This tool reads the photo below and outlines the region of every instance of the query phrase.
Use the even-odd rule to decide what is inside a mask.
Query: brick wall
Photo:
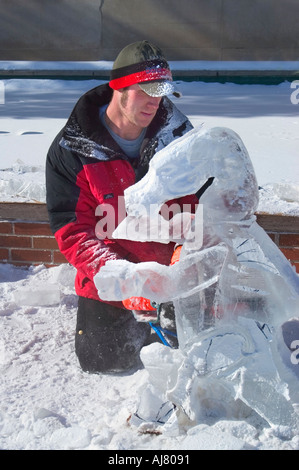
[[[58,249],[57,243],[52,234],[48,223],[44,222],[36,222],[0,221],[0,263],[4,262],[16,265],[20,265],[24,266],[29,265],[44,264],[50,267],[66,262],[66,260]]]
[[[278,240],[278,245],[285,256],[295,267],[297,272],[299,273],[299,234],[280,233],[282,234],[278,234],[279,239]]]
[[[60,252],[56,241],[50,229],[47,211],[44,204],[0,203],[0,263],[9,263],[14,265],[25,266],[43,264],[50,267],[66,262],[66,260]]]
[[[28,265],[44,264],[50,267],[66,262],[64,256],[59,252],[56,240],[51,232],[48,220],[47,210],[44,204],[26,204],[0,203],[0,263],[7,263],[24,266]],[[279,215],[257,214],[257,221],[264,229],[299,273],[299,218]]]
[[[262,228],[263,228],[278,247],[295,268],[297,273],[299,273],[299,218],[297,217],[279,215],[261,214],[257,214],[257,221]]]

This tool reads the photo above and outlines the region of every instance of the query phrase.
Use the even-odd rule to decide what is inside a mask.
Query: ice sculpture
[[[283,364],[278,352],[276,338],[270,328],[251,319],[240,316],[229,325],[220,323],[217,327],[202,331],[195,342],[185,351],[166,348],[157,343],[142,349],[141,358],[149,375],[149,382],[145,390],[149,389],[159,398],[161,405],[168,402],[176,404],[177,409],[174,417],[176,422],[182,422],[184,426],[201,423],[208,418],[244,419],[254,412],[272,426],[286,426],[298,433],[298,378]],[[149,408],[148,397],[141,395],[138,411],[133,417],[133,424],[141,428],[145,425],[156,425],[153,414],[145,419],[145,410]]]
[[[182,233],[182,238],[174,238],[184,244],[179,266],[163,267],[156,263],[108,262],[95,279],[102,298],[109,300],[120,300],[133,295],[147,296],[156,302],[175,300],[177,309],[191,312],[194,306],[196,321],[185,319],[186,311],[177,318],[185,324],[178,330],[181,337],[181,347],[201,330],[205,322],[213,321],[219,316],[228,318],[237,311],[274,325],[298,314],[299,278],[289,263],[265,232],[256,223],[254,213],[258,203],[258,188],[254,170],[247,151],[239,136],[230,129],[215,128],[208,130],[193,130],[157,153],[150,163],[149,171],[142,180],[125,191],[127,217],[114,232],[114,238],[128,238],[129,224],[141,215],[143,222],[139,239],[145,239],[151,235],[151,231],[146,229],[154,218],[156,222],[163,203],[174,198],[196,192],[211,178],[215,178],[200,199],[203,209],[203,220],[189,216],[189,232]],[[214,280],[214,288],[202,298],[202,294],[189,289],[184,296],[172,279],[179,277],[181,282],[186,276],[183,261],[187,257],[199,269],[195,279],[190,276],[191,285],[195,281],[200,292],[199,276],[204,275]],[[221,275],[216,282],[214,266],[203,271],[196,257],[210,256],[206,249],[217,250],[228,250],[225,259],[221,254]],[[205,310],[205,317],[198,322],[198,304]],[[160,281],[151,288],[155,275]],[[202,237],[191,235],[202,230]],[[169,241],[173,238],[170,230]],[[184,214],[187,221],[188,214]],[[148,225],[144,221],[147,217]]]
[[[281,416],[292,416],[292,405],[285,389],[281,384],[281,376],[289,377],[289,371],[282,365],[277,336],[281,326],[293,317],[299,317],[299,278],[287,260],[256,221],[254,215],[258,202],[258,188],[254,170],[247,151],[240,137],[228,128],[213,128],[207,130],[195,129],[157,153],[150,163],[149,171],[141,181],[125,191],[127,217],[113,234],[115,238],[130,238],[130,226],[134,224],[134,240],[159,240],[155,227],[163,227],[163,241],[175,240],[183,245],[180,260],[176,265],[167,267],[154,263],[135,264],[124,261],[110,261],[94,279],[101,297],[108,300],[121,300],[131,296],[144,296],[159,303],[171,300],[174,302],[178,335],[180,364],[174,367],[172,389],[164,385],[164,393],[187,413],[190,419],[196,419],[193,397],[216,383],[227,392],[227,383],[231,385],[230,394],[234,399],[239,398],[271,423],[277,423]],[[178,215],[174,225],[169,224],[168,234],[159,212],[165,202],[184,195],[195,193],[207,182],[211,183],[200,198],[200,205],[194,217],[189,213]],[[221,353],[221,348],[235,341],[239,346],[231,358]],[[182,221],[185,229],[174,234],[173,226],[179,226]],[[145,354],[144,362],[149,371],[153,369]],[[141,220],[140,231],[136,230],[136,221]],[[151,230],[151,221],[154,221],[155,231]],[[297,401],[296,392],[291,401]],[[269,334],[264,334],[267,327]],[[186,383],[191,386],[186,390]]]

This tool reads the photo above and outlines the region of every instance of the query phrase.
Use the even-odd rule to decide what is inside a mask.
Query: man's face
[[[140,130],[148,126],[151,122],[155,116],[160,104],[161,97],[152,97],[148,95],[142,90],[140,88],[138,84],[135,84],[123,90],[121,94],[120,103],[120,112],[122,113],[122,117],[126,119],[131,124],[135,126]]]

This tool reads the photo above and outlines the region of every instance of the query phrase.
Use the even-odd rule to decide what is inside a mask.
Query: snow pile
[[[45,178],[45,169],[41,166],[38,167],[27,165],[21,160],[19,158],[12,166],[11,168],[0,170],[0,194],[2,194],[4,202],[40,202],[42,203],[46,201]]]
[[[0,265],[0,317],[2,334],[0,344],[0,391],[1,395],[0,418],[0,448],[5,449],[73,449],[124,450],[137,449],[141,450],[242,449],[254,449],[295,450],[299,448],[299,436],[287,425],[270,426],[256,414],[242,408],[238,416],[235,408],[235,416],[229,415],[220,402],[206,401],[201,423],[194,426],[168,428],[163,434],[144,434],[126,420],[135,413],[139,399],[149,382],[148,372],[144,369],[125,375],[92,375],[83,373],[78,364],[74,350],[74,337],[76,318],[76,297],[73,289],[74,269],[67,265],[47,269],[41,266],[28,269],[18,268],[7,265]],[[44,291],[49,286],[60,291],[60,303],[44,304]],[[18,293],[28,291],[26,305],[17,304]],[[170,350],[165,347],[162,357],[167,358]]]
[[[299,185],[293,182],[278,182],[264,185],[259,192],[259,203],[258,210],[265,213],[285,215],[292,216],[299,216]]]

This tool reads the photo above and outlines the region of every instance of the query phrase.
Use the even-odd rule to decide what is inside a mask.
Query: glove
[[[159,309],[159,305],[158,305],[146,298],[142,297],[133,297],[135,296],[129,298],[122,301],[125,308],[132,311],[137,321],[150,321],[157,320],[158,315],[156,310]],[[170,265],[172,265],[179,261],[182,245],[178,245],[175,249],[171,258]]]
[[[179,261],[182,248],[182,245],[178,245],[175,249],[171,258],[170,265],[174,265],[175,263]]]
[[[123,304],[126,309],[131,310],[136,320],[140,322],[156,322],[158,318],[157,308],[155,307],[155,303],[150,301],[151,300],[141,297],[131,297],[122,301]]]
[[[141,297],[131,297],[129,298],[122,301],[122,302],[125,308],[129,310],[135,310],[152,311],[156,310],[156,308],[153,302],[152,302],[148,299]]]
[[[152,311],[157,310],[158,305],[146,298],[142,297],[131,297],[129,298],[122,301],[122,302],[125,308],[129,310],[146,311]],[[171,258],[170,265],[172,265],[179,261],[182,245],[178,245],[175,249]]]

